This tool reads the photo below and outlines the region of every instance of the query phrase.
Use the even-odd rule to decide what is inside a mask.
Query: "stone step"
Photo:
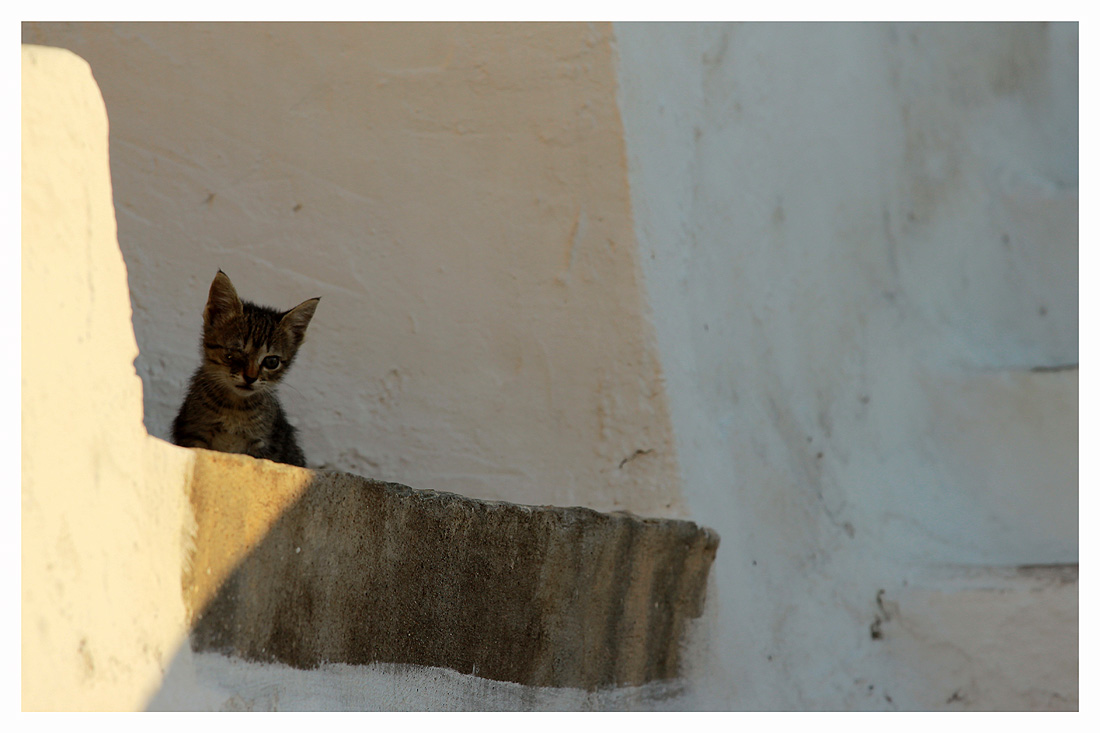
[[[675,678],[680,670],[680,646],[687,622],[702,613],[707,577],[719,543],[717,533],[684,520],[644,519],[625,512],[603,513],[585,508],[540,507],[476,500],[453,494],[384,483],[345,473],[306,470],[236,455],[198,451],[190,492],[196,521],[195,548],[184,583],[195,651],[217,651],[254,662],[276,662],[307,669],[327,663],[398,663],[447,668],[489,679],[542,687],[605,688]]]
[[[1078,702],[1079,590],[1077,564],[1005,567],[994,566],[940,568],[902,587],[880,590],[877,600],[879,609],[870,633],[882,647],[897,704],[907,709],[936,710],[1077,710]]]

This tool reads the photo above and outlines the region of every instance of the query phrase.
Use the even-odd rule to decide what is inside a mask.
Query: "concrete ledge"
[[[536,507],[485,501],[373,481],[349,474],[309,471],[239,456],[198,451],[190,495],[197,525],[195,551],[183,585],[193,621],[193,646],[198,651],[219,651],[253,661],[280,662],[303,669],[326,663],[401,663],[449,668],[491,679],[536,686],[592,689],[674,678],[680,671],[680,643],[687,621],[701,614],[708,572],[719,544],[717,534],[688,521],[640,518],[626,513],[606,514],[583,508]]]
[[[893,679],[906,682],[906,705],[912,709],[974,711],[1073,711],[1079,708],[1078,672],[1079,660],[1079,569],[1077,564],[1009,567],[944,567],[909,586],[880,592],[876,620],[887,661],[894,670]]]

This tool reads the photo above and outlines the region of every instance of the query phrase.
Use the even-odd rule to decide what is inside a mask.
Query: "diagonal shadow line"
[[[685,520],[643,519],[627,513],[602,513],[586,508],[536,507],[481,500],[376,481],[345,473],[304,470],[238,456],[198,450],[189,494],[196,521],[195,548],[182,580],[194,652],[214,651],[239,659],[312,669],[331,662],[358,665],[388,663],[447,668],[489,679],[540,687],[570,687],[590,691],[674,679],[681,671],[681,643],[688,621],[701,615],[709,570],[717,552],[718,534]]]

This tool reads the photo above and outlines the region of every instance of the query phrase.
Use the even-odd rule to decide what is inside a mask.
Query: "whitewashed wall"
[[[495,689],[464,675],[416,698],[426,675],[341,669],[308,677],[180,654],[153,706],[332,707],[382,704],[391,687],[412,707],[687,707],[729,709],[1060,708],[1077,706],[1077,583],[1077,477],[1077,26],[731,25],[272,27],[25,24],[24,42],[65,46],[89,61],[110,115],[111,170],[119,237],[128,270],[148,430],[164,437],[197,353],[199,313],[213,271],[225,268],[245,296],[284,307],[319,294],[323,303],[284,396],[314,462],[416,485],[531,503],[578,504],[697,519],[723,535],[705,617],[695,630],[686,696],[593,698]]]
[[[178,572],[187,556],[191,510],[186,493],[193,453],[148,436],[142,426],[142,384],[131,365],[138,352],[131,324],[126,269],[117,243],[108,160],[108,115],[87,62],[63,49],[23,46],[21,53],[21,359],[20,620],[20,698],[23,711],[104,711],[141,709],[162,686],[164,671],[186,637],[186,614]]]
[[[104,24],[25,24],[24,42],[63,45],[89,60],[108,107],[119,239],[129,270],[148,432],[166,439],[197,358],[202,311],[213,274],[223,268],[244,298],[285,309],[316,295],[322,298],[301,352],[281,392],[292,422],[299,426],[308,464],[483,498],[682,516],[674,449],[652,336],[642,311],[609,25],[572,24]]]
[[[707,517],[724,537],[716,581],[712,689],[715,705],[780,708],[1058,706],[1076,695],[1076,585],[1058,571],[1005,571],[1006,566],[1077,562],[1077,31],[1075,25],[616,25],[620,89],[634,211],[651,311],[660,344],[690,514]],[[1048,609],[1024,612],[985,649],[978,632],[997,609],[1029,606],[1044,592]],[[1037,683],[1028,670],[1036,648],[1063,676]],[[980,670],[999,658],[1009,679],[994,683]],[[932,595],[944,610],[933,623],[927,606]]]

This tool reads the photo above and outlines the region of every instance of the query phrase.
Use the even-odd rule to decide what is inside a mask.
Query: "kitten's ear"
[[[304,338],[305,332],[314,314],[320,298],[313,298],[300,304],[283,315],[280,321],[280,326],[288,332],[292,334],[296,343],[300,344]]]
[[[209,325],[229,315],[242,315],[243,307],[235,289],[227,275],[219,269],[210,288],[208,299],[204,312],[204,322]]]

